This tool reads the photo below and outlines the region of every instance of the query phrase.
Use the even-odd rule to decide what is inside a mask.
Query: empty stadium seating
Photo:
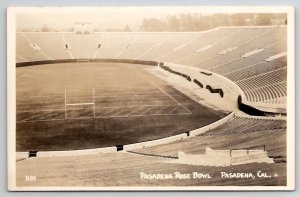
[[[287,58],[285,53],[287,49],[286,27],[224,27],[202,32],[192,32],[172,33],[164,32],[160,33],[142,32],[102,32],[85,35],[77,35],[73,33],[40,33],[36,32],[32,33],[21,32],[17,33],[17,48],[16,61],[21,62],[60,59],[99,59],[103,58],[149,60],[168,62],[186,65],[193,66],[223,75],[237,84],[245,93],[247,100],[250,102],[281,104],[286,104]],[[225,95],[229,93],[224,90]],[[49,46],[49,40],[52,40]]]
[[[161,65],[163,69],[203,89],[209,86],[211,90],[217,89],[222,90],[222,98],[229,95],[235,90],[214,76],[221,75],[231,80],[241,88],[249,102],[268,104],[286,104],[287,90],[287,54],[286,27],[222,27],[204,32],[159,33],[119,32],[102,32],[84,35],[77,35],[73,33],[42,33],[36,32],[32,33],[20,32],[16,34],[16,63],[45,60],[84,59],[116,59],[149,60],[185,65],[203,69],[208,72],[195,72],[195,69],[176,67],[176,70],[170,67]],[[269,155],[277,164],[251,164],[239,169],[255,170],[263,168],[275,172],[279,172],[279,178],[265,180],[261,183],[259,179],[241,182],[240,185],[263,184],[268,185],[284,185],[286,180],[285,173],[286,165],[277,163],[286,163],[286,133],[287,123],[284,119],[236,116],[218,127],[196,136],[150,147],[121,152],[75,157],[56,157],[21,159],[17,161],[17,181],[18,185],[37,186],[42,186],[46,183],[50,186],[91,186],[91,181],[96,186],[134,186],[149,185],[149,182],[142,181],[137,174],[144,170],[151,172],[163,173],[180,169],[188,172],[205,169],[209,172],[215,172],[216,168],[195,168],[185,165],[166,163],[167,159],[177,159],[179,150],[189,154],[203,154],[206,147],[218,149],[240,149],[260,145],[265,145]],[[43,92],[34,93],[28,96],[25,91],[19,93],[17,108],[26,114],[29,106],[21,108],[20,103],[24,103],[23,96],[36,101],[38,107],[44,107],[47,111],[47,101],[40,99]],[[62,114],[58,111],[57,116],[64,116],[64,89],[51,95],[51,103],[62,110]],[[28,174],[39,174],[40,181],[34,183],[26,183],[23,177]],[[187,182],[186,185],[212,185],[209,179],[196,182]],[[74,94],[80,100],[75,102],[91,102],[91,91],[87,95],[80,97]],[[214,180],[215,185],[231,185],[236,183],[229,181],[220,180]],[[182,184],[181,182],[160,182],[160,186],[167,185]],[[73,102],[70,94],[68,102]],[[102,92],[104,98],[108,92]],[[128,180],[128,176],[134,177]],[[21,115],[17,120],[22,119]]]
[[[219,149],[240,149],[260,145],[265,145],[270,157],[279,157],[285,159],[286,155],[285,139],[286,135],[286,121],[284,120],[265,118],[259,118],[241,117],[237,116],[224,124],[214,129],[208,131],[193,138],[189,138],[166,144],[142,149],[136,150],[137,153],[154,154],[174,156],[177,156],[179,150],[190,154],[203,154],[206,147],[209,147]],[[235,141],[238,137],[239,141]]]

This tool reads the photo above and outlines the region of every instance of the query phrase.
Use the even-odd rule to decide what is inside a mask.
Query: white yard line
[[[122,118],[135,117],[139,117],[156,116],[169,116],[186,115],[190,115],[193,113],[187,113],[181,112],[183,113],[169,114],[151,114],[143,115],[141,114],[137,115],[133,115],[127,116],[129,115],[123,116],[98,116],[94,118],[95,117],[89,117],[71,118],[67,118],[55,119],[41,120],[27,121],[17,121],[17,123],[26,122],[45,122],[54,121],[69,120],[73,120],[90,119],[101,119],[118,118]]]
[[[115,111],[119,109],[120,107],[116,108],[113,108],[113,109],[106,112],[105,113],[98,116],[96,116],[96,118],[101,117],[105,115]]]
[[[175,106],[173,109],[168,112],[170,114],[177,109],[178,106]]]
[[[57,113],[53,112],[52,113],[50,112],[51,113],[47,112],[49,113],[44,115],[44,114],[38,119],[41,120],[45,120],[49,118],[50,117],[51,117],[55,115],[57,115]]]
[[[126,111],[130,109],[130,108],[125,107],[125,109],[119,111],[112,115],[110,116],[113,117],[114,117],[118,115],[118,114],[122,114],[121,113]]]
[[[127,117],[128,115],[128,117],[137,112],[144,109],[146,106],[141,106],[143,107],[137,107],[139,108],[133,111],[128,114],[126,114]]]
[[[137,108],[146,107],[169,107],[173,106],[175,107],[178,105],[129,105],[127,106],[109,106],[97,107],[94,109],[101,109],[105,108],[103,109],[110,108],[119,108],[128,107],[126,108],[135,107],[139,107]],[[20,110],[22,111],[17,110],[17,113],[32,112],[38,112],[55,111],[65,111],[64,107],[59,109],[49,109],[33,110]]]
[[[139,114],[141,114],[141,115],[146,113],[155,107],[157,106],[152,106],[150,107],[146,110]]]
[[[67,120],[64,118],[60,119],[54,119],[42,120],[28,121],[18,121],[15,123],[29,122],[43,122],[56,121]]]
[[[28,121],[29,120],[35,118],[39,116],[41,116],[41,114],[36,114],[38,115],[31,114],[31,117],[21,120],[20,122]],[[33,116],[32,117],[32,115],[33,115]]]
[[[24,118],[25,120],[27,116],[28,117],[32,115],[33,114],[20,114],[22,115],[18,114],[17,115],[16,117],[18,117],[16,118],[22,121]]]
[[[189,112],[186,113],[182,112],[184,113],[170,114],[156,114],[142,115],[131,115],[136,117],[145,116],[169,116],[184,115],[190,115],[193,113],[187,113]]]
[[[134,68],[132,68],[134,71],[144,79],[153,86],[160,90],[161,92],[171,99],[176,103],[186,110],[187,112],[192,113],[192,112],[185,107],[179,102],[169,94],[158,86],[153,82],[146,77],[141,73],[139,72]]]
[[[94,103],[70,103],[65,105],[70,106],[83,105],[94,105]]]

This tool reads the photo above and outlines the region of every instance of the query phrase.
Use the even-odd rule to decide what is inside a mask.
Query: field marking
[[[16,123],[33,122],[41,122],[56,121],[69,120],[73,120],[90,119],[101,119],[118,118],[124,118],[135,117],[139,117],[156,116],[169,116],[186,115],[191,115],[191,113],[183,112],[182,113],[172,114],[158,114],[140,115],[122,116],[113,116],[115,117],[107,116],[102,117],[100,116],[92,117],[88,117],[70,118],[63,118],[59,119],[59,118],[45,120],[41,120],[17,121]]]
[[[37,117],[42,115],[40,114],[31,114],[31,116],[25,119],[21,120],[21,122],[24,122]]]
[[[22,121],[22,120],[27,118],[32,115],[34,114],[20,114],[22,115],[18,114],[16,116],[16,119]]]
[[[126,111],[132,108],[133,107],[124,107],[124,109],[119,111],[116,113],[110,116],[113,117],[114,117],[121,113]]]
[[[106,114],[108,114],[117,110],[121,108],[122,107],[116,107],[118,108],[113,108],[113,109],[106,112],[105,113],[98,116],[96,116],[96,118],[100,117]]]
[[[133,114],[139,111],[144,109],[146,107],[144,106],[140,107],[137,108],[137,109],[133,111],[128,114],[125,115],[128,117],[129,117]]]
[[[26,77],[35,72],[34,70],[29,70],[25,71],[24,70],[20,71],[23,72],[18,74],[18,71],[16,74],[16,81],[20,80]]]
[[[183,115],[191,115],[192,113],[185,112],[187,113],[183,112],[182,113],[174,114],[154,114],[140,115],[131,115],[135,117],[151,116],[169,116],[172,115],[170,116]]]
[[[175,107],[171,110],[167,113],[171,113],[177,109],[177,106]]]
[[[53,116],[57,116],[57,113],[55,112],[53,112],[48,114],[42,115],[43,116],[39,117],[39,120],[46,120],[46,117],[48,120],[48,118]]]
[[[24,114],[26,115],[22,114],[24,115],[20,118],[18,119],[26,120],[32,118],[30,117],[34,117],[40,115],[40,113],[38,113],[35,111],[33,111],[33,112],[29,114]]]
[[[94,102],[93,109],[93,115],[95,119],[96,114],[95,109],[96,111],[95,100],[95,88],[93,88],[93,104]]]
[[[162,107],[167,106],[165,107],[177,106],[179,105],[129,105],[127,106],[109,106],[97,107],[94,109],[110,108],[119,108],[128,107],[126,108],[135,107]],[[63,111],[66,109],[62,108],[57,108],[59,109],[49,109],[33,110],[25,110],[21,111],[17,110],[17,114],[19,113],[30,112],[34,113],[35,112],[52,111]],[[67,108],[70,110],[75,109],[73,108]],[[75,108],[78,109],[86,109],[84,108]]]
[[[116,113],[120,113],[123,111],[129,110],[131,108],[139,108],[135,110],[134,111],[134,112],[142,109],[147,108],[145,112],[144,110],[143,113],[145,113],[151,109],[151,108],[158,107],[178,107],[178,105],[146,105],[136,106],[132,105],[134,106],[125,106],[107,107],[97,107],[94,109],[112,109],[109,111],[105,113],[113,112],[113,110],[117,109],[121,109],[126,108]],[[47,109],[43,110],[31,110],[21,111],[17,111],[17,115],[22,116],[29,116],[38,112],[44,112],[48,113],[55,112],[61,112],[65,110],[63,109]],[[66,110],[92,110],[89,108],[69,108]],[[27,112],[32,114],[21,114]],[[130,113],[132,113],[131,111]]]
[[[128,104],[131,103],[133,104],[125,106],[120,106],[96,107],[95,98],[95,91],[93,87],[93,102],[81,103],[67,103],[67,90],[64,91],[64,109],[45,109],[37,111],[37,110],[32,111],[34,114],[26,114],[24,120],[24,114],[19,122],[27,122],[31,121],[32,122],[36,121],[59,120],[75,119],[98,118],[106,118],[140,116],[166,115],[171,115],[192,114],[191,112],[174,98],[170,95],[141,73],[134,69],[135,72],[143,78],[143,82],[145,79],[147,83],[154,87],[152,92],[157,93],[162,93],[175,102],[177,105],[171,104],[173,105],[164,104],[169,103],[169,100],[164,97],[161,98],[161,96],[157,98],[159,103],[163,103],[163,104],[153,105],[135,105],[141,103],[136,101],[130,102],[124,102]],[[163,110],[168,108],[169,106],[174,106],[174,111],[180,105],[187,113],[178,113],[174,114],[166,113],[159,113]],[[141,95],[140,94],[134,94],[135,97],[142,99],[149,99],[151,96],[148,91],[143,91]],[[67,113],[71,110],[80,110],[77,118],[75,117],[69,118]],[[94,113],[94,117],[91,118],[92,112],[86,111],[85,105],[93,105]],[[106,109],[111,109],[107,111],[106,110],[103,114],[99,114],[96,118],[96,109]],[[145,114],[155,107],[160,107],[163,109],[156,110],[156,113]],[[129,110],[133,110],[129,108],[137,108],[137,109],[130,112],[123,116],[117,115]],[[60,112],[64,111],[64,119],[57,118],[45,119],[54,116],[59,117],[63,114],[60,114]],[[71,108],[66,108],[69,106],[78,106],[80,107],[75,109]],[[38,117],[38,120],[32,120],[37,117]],[[81,115],[80,112],[81,110],[84,110]],[[132,91],[132,93],[136,93],[136,89],[135,91]],[[44,97],[37,94],[38,97]],[[106,115],[112,112],[112,115]],[[117,94],[122,96],[124,94]],[[27,112],[32,112],[28,110]]]
[[[47,109],[33,110],[18,110],[18,109],[23,108],[24,109],[25,108],[29,108],[27,107],[17,107],[17,111],[16,110],[17,113],[32,112],[48,111],[62,111],[66,110],[63,108]]]
[[[65,114],[58,113],[64,111],[63,109],[55,110],[40,110],[43,112],[47,112],[43,114],[39,113],[27,114],[18,121],[16,122],[26,122],[47,121],[61,120],[76,119],[87,119],[96,118],[94,119],[101,118],[116,118],[137,117],[161,115],[167,116],[170,115],[191,115],[192,113],[185,112],[177,113],[172,113],[173,111],[179,107],[179,105],[157,105],[151,106],[147,105],[149,106],[134,106],[126,107],[126,109],[119,111],[118,110],[124,107],[104,107],[106,108],[110,108],[112,109],[108,111],[103,114],[93,117],[93,112],[85,111],[89,114],[83,115],[79,115],[79,117],[77,118],[72,117],[62,118],[44,119],[49,117],[56,116],[54,117],[64,116]],[[147,114],[146,113],[155,107],[165,107],[162,109],[166,109],[168,107],[174,107],[172,110],[167,113],[157,113],[159,112]],[[129,113],[121,116],[117,115],[129,109],[130,108],[135,108],[133,107],[137,107],[137,109],[132,111]],[[117,112],[115,114],[109,115],[105,115],[115,111]],[[36,117],[40,118],[36,120],[30,120]],[[137,114],[133,114],[139,111],[141,111],[141,112]],[[38,112],[36,111],[31,111],[34,112]]]
[[[38,118],[38,120],[42,120],[47,119],[47,118],[52,116],[57,115],[57,111],[45,111],[45,113],[40,113],[30,114],[33,115],[38,114],[35,116],[29,117],[26,119],[24,119],[24,116],[22,120],[19,121],[24,121],[26,122],[29,118],[29,120],[33,118]]]
[[[140,97],[132,95],[128,95],[128,97],[130,96],[131,98],[122,98],[114,97],[116,98],[110,97],[106,97],[98,98],[99,102],[99,103],[103,102],[103,99],[106,100],[104,99],[109,99],[110,101],[114,101],[115,103],[117,100],[119,104],[121,100],[122,102],[127,103],[140,103],[136,101],[148,100],[153,101],[155,99],[156,101],[154,102],[162,102],[166,101],[166,99],[164,97],[164,96],[162,97],[158,97],[152,96],[150,93],[149,95],[141,96]],[[168,97],[167,100],[167,101],[169,101]],[[161,93],[159,94],[162,96]],[[102,100],[100,100],[101,98]],[[164,99],[165,99],[164,101],[163,99]]]
[[[66,106],[73,106],[80,105],[78,106],[83,105],[93,105],[96,103],[68,103],[70,104],[66,104]]]
[[[155,107],[157,106],[152,106],[150,107],[146,110],[139,114],[145,114],[149,111]]]
[[[158,89],[164,94],[170,98],[176,103],[186,110],[187,112],[192,113],[190,110],[185,107],[179,102],[174,98],[162,89],[153,82],[146,77],[141,73],[134,68],[131,68],[139,75],[149,83],[151,84]]]
[[[65,114],[65,118],[67,118],[67,104],[66,106],[67,102],[67,93],[65,88],[64,95],[64,104]]]
[[[64,118],[60,118],[62,119],[54,119],[42,120],[28,121],[16,121],[16,123],[32,122],[45,122],[54,121],[58,121],[67,120]]]
[[[166,114],[164,113],[161,112],[167,108],[165,105],[164,107],[162,107],[155,111],[153,114]],[[165,113],[167,114],[169,113]]]
[[[95,118],[94,113],[94,111],[88,110],[83,112],[78,116],[80,117],[84,117]]]

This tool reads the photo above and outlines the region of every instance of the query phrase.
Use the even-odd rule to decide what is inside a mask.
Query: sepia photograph
[[[263,7],[255,6],[241,7],[169,6],[121,7],[11,7],[7,9],[7,44],[8,134],[8,190],[13,191],[67,191],[89,190],[110,191],[239,190],[293,190],[295,186],[295,90],[294,7]]]

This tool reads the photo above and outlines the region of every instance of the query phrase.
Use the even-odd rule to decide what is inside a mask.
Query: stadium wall
[[[87,62],[99,62],[116,63],[123,63],[138,64],[154,66],[157,66],[159,62],[155,61],[149,61],[139,60],[121,59],[62,59],[60,60],[44,60],[40,61],[22,62],[16,63],[16,67],[22,67],[39,65],[48,64],[68,63]]]
[[[127,151],[128,149],[128,151],[137,149],[146,148],[154,146],[168,143],[184,139],[188,137],[188,134],[186,133],[182,133],[184,134],[181,134],[173,136],[160,139],[151,141],[147,141],[145,142],[132,144],[126,145],[124,146],[124,150]]]
[[[189,136],[194,137],[194,136],[202,134],[212,129],[219,127],[219,126],[224,124],[228,121],[235,117],[235,113],[233,112],[230,113],[230,114],[219,120],[211,124],[198,129],[193,130],[189,132]]]

